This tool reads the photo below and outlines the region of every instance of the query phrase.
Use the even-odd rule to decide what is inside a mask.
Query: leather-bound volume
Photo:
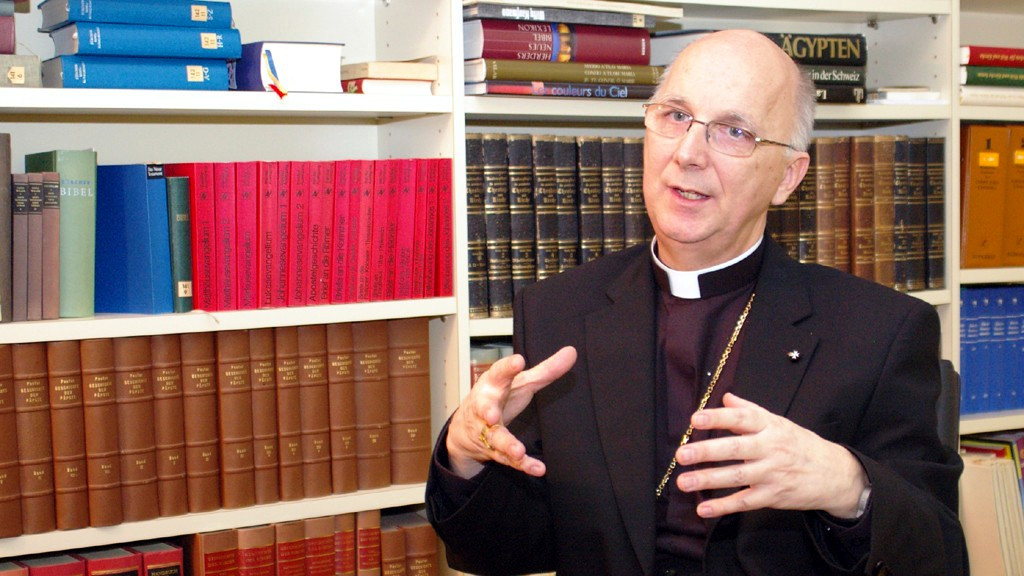
[[[487,255],[487,241],[485,211],[485,188],[483,176],[484,170],[483,143],[482,133],[467,133],[465,137],[466,155],[465,177],[466,181],[466,204],[465,213],[467,232],[467,269],[470,318],[487,318],[489,314],[488,310]]]
[[[322,517],[308,518],[303,520],[305,539],[305,576],[334,576],[334,541],[335,521],[333,516],[324,516]]]
[[[945,137],[928,137],[926,144],[926,231],[926,289],[942,289],[946,287],[945,276],[946,240],[945,209]]]
[[[507,150],[508,146],[507,135],[503,133],[485,133],[482,138],[483,160],[484,216],[486,235],[486,246],[489,317],[510,317],[512,313],[512,277],[510,243],[510,224]]]
[[[218,418],[220,443],[221,483],[221,499],[223,508],[239,508],[254,505],[255,499],[253,456],[251,370],[249,356],[249,335],[244,329],[216,332]]]
[[[330,434],[326,331],[323,325],[298,326],[300,406],[304,496],[312,497],[329,495],[332,491]]]
[[[601,194],[602,214],[602,253],[609,253],[623,249],[625,245],[624,228],[624,141],[622,137],[616,136],[601,136],[601,172],[602,190]]]
[[[387,486],[391,484],[390,455],[390,414],[388,384],[388,337],[386,320],[352,323],[355,377],[356,431],[356,446],[359,489],[377,488]]]
[[[1024,266],[1024,124],[1014,123],[1009,126],[1009,144],[1007,154],[1007,190],[1004,213],[1003,264],[1009,267],[1017,267]]]
[[[819,137],[814,139],[811,148],[812,161],[815,166],[815,185],[816,235],[817,263],[827,266],[833,266],[835,262],[835,207],[834,184],[835,167],[834,162],[835,139],[831,137]]]
[[[1006,196],[1007,166],[1009,151],[1009,130],[1005,125],[965,124],[961,126],[961,171],[961,213],[960,220],[961,242],[961,268],[987,268],[998,267],[1003,264],[1004,209]]]
[[[206,332],[180,334],[186,457],[187,487],[189,512],[199,512],[215,510],[221,507],[219,445],[217,422],[217,383],[214,334]]]
[[[151,345],[149,336],[114,338],[113,343],[116,393],[118,414],[118,431],[121,460],[122,507],[125,521],[139,521],[159,517],[156,463],[156,449],[154,425]]]
[[[387,320],[389,393],[391,433],[391,483],[396,484],[408,484],[426,482],[431,449],[431,428],[429,340],[428,319],[424,317]]]
[[[406,512],[395,515],[391,520],[402,528],[405,535],[406,561],[406,570],[407,576],[437,576],[440,572],[440,565],[438,551],[438,538],[434,529],[423,515],[416,512]]]
[[[851,271],[855,275],[868,280],[875,280],[875,264],[874,197],[875,191],[874,148],[874,139],[872,135],[851,136],[850,145],[850,203],[851,239],[850,243],[851,259]]]
[[[652,233],[643,198],[643,137],[623,137],[623,179],[624,247],[628,248],[635,245],[645,243]]]
[[[253,455],[255,504],[265,504],[279,501],[277,410],[274,335],[272,328],[249,329],[250,363],[252,402]]]
[[[237,529],[237,552],[238,576],[274,576],[276,571],[275,552],[275,530],[273,525],[268,524],[246,527]]]
[[[335,559],[334,570],[336,576],[354,576],[356,568],[356,538],[355,531],[356,513],[343,513],[335,515],[334,519],[335,523],[334,546]]]
[[[287,501],[304,498],[302,446],[302,427],[300,407],[298,330],[295,326],[275,327],[275,357],[277,381],[276,396],[277,397],[279,477],[280,500]]]
[[[851,212],[850,181],[850,136],[836,136],[833,151],[833,179],[835,246],[835,268],[845,272],[851,272],[850,243],[850,216]]]
[[[42,230],[43,234],[41,251],[42,255],[42,319],[55,319],[59,317],[59,246],[60,224],[60,175],[56,172],[42,172]]]
[[[555,148],[556,208],[558,227],[559,273],[579,264],[579,220],[577,194],[578,179],[577,174],[577,158],[576,141],[574,136],[561,135],[556,137]]]
[[[381,511],[377,509],[361,511],[356,513],[356,536],[357,576],[381,576],[381,554],[380,543]]]
[[[118,434],[118,420],[114,374],[113,342],[111,338],[85,339],[79,342],[81,363],[89,504],[90,524],[94,526],[107,526],[120,524],[123,520],[121,497],[121,469]]]
[[[129,549],[141,555],[142,576],[184,576],[184,561],[182,548],[175,544],[162,541],[155,541],[130,546]]]
[[[46,344],[33,342],[12,344],[12,370],[14,383],[21,495],[21,509],[23,534],[33,534],[56,530],[55,503],[53,473],[53,459],[49,405],[48,371],[46,356]]]
[[[533,140],[531,134],[509,134],[507,138],[508,152],[508,198],[509,206],[511,278],[513,294],[536,280],[536,228],[534,208],[533,179]]]
[[[905,220],[899,224],[900,233],[904,236],[907,248],[906,261],[905,288],[909,291],[925,290],[927,283],[927,256],[926,252],[928,215],[926,171],[927,167],[927,137],[912,137],[907,139],[908,158],[906,176],[906,198],[908,207],[905,212]]]
[[[83,528],[89,525],[89,510],[82,385],[79,342],[75,340],[47,342],[47,360],[49,377],[50,414],[52,434],[56,521],[58,530]]]
[[[532,188],[535,223],[535,257],[536,279],[541,280],[558,273],[558,229],[554,158],[555,136],[550,134],[537,134],[532,136],[532,152],[533,174]]]
[[[160,516],[173,516],[187,513],[187,478],[184,427],[183,387],[182,383],[180,337],[176,334],[151,335],[154,397],[154,427],[156,446],[157,472]]]
[[[578,136],[576,140],[577,148],[577,165],[578,191],[577,195],[579,220],[579,263],[584,264],[603,255],[603,224],[601,194],[602,190],[601,169],[602,165],[601,152],[601,136]]]
[[[327,344],[329,413],[330,431],[332,493],[352,492],[358,489],[356,451],[356,427],[353,349],[351,324],[342,322],[326,325]]]
[[[185,572],[191,576],[238,576],[238,563],[237,554],[238,550],[237,529],[232,528],[217,531],[200,533],[190,535],[185,538],[185,554],[189,568]]]
[[[15,407],[15,395],[11,348],[10,344],[0,344],[0,538],[19,536],[22,531],[20,475],[18,457],[18,440]]]
[[[875,253],[874,263],[875,275],[874,280],[884,286],[893,287],[895,283],[894,272],[894,223],[895,219],[894,206],[895,176],[895,135],[875,134],[874,139],[874,219]]]
[[[305,528],[302,520],[295,520],[275,523],[275,547],[277,567],[277,576],[305,576]]]
[[[795,204],[797,219],[797,244],[796,259],[802,263],[818,263],[818,222],[817,199],[818,188],[817,183],[817,152],[813,143],[808,149],[810,160],[804,177],[782,206],[783,211],[793,210],[792,204]]]
[[[380,533],[381,555],[381,576],[407,576],[405,557],[405,536],[400,526],[392,523],[387,516],[383,516]]]

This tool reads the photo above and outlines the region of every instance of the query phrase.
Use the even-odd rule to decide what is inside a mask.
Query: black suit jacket
[[[795,263],[767,237],[764,259],[755,289],[757,296],[747,321],[732,392],[850,449],[863,464],[872,483],[870,555],[846,572],[832,559],[818,513],[764,509],[710,520],[710,535],[705,548],[705,573],[774,575],[872,573],[954,575],[966,570],[966,554],[957,514],[957,484],[962,465],[958,455],[943,449],[936,433],[935,403],[939,388],[939,326],[936,311],[922,301],[829,268]],[[578,348],[578,360],[571,372],[541,391],[510,428],[547,464],[547,476],[536,480],[508,468],[491,464],[468,502],[453,507],[440,497],[437,465],[428,482],[428,509],[454,567],[476,574],[509,574],[557,570],[560,575],[651,575],[654,565],[656,464],[655,459],[655,379],[657,290],[647,245],[623,251],[533,285],[516,295],[513,344],[532,366],[566,344]],[[795,362],[786,354],[794,349],[801,354]]]

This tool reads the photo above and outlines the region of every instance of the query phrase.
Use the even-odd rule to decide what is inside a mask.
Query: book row
[[[466,134],[466,153],[469,304],[471,318],[511,316],[512,296],[521,287],[609,253],[649,240],[653,236],[642,197],[642,137],[557,136],[548,134],[512,134],[490,132]]]
[[[429,347],[426,317],[349,323],[0,345],[0,537],[108,525],[224,508],[229,509],[425,481],[431,445]]]
[[[803,181],[786,202],[769,210],[767,230],[794,259],[833,267],[902,291],[937,289],[945,287],[945,191],[945,140],[940,137],[915,137],[876,134],[814,138],[810,147],[811,162]]]
[[[960,333],[961,413],[967,414],[1019,409],[1024,408],[1024,286],[1012,285],[1008,286],[974,286],[961,288],[960,305]]]
[[[1024,47],[1016,46],[961,45],[960,50],[959,95],[961,104],[991,106],[1024,106]]]
[[[987,268],[1024,266],[1024,124],[965,124],[961,125],[961,168],[960,172],[961,202],[960,226],[961,230],[961,268]]]

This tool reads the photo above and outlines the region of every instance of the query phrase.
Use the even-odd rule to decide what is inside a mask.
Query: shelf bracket
[[[870,28],[876,30],[879,28],[878,19],[874,17],[872,17],[867,21],[866,25]]]

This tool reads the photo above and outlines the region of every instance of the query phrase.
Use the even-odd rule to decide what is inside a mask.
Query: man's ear
[[[783,177],[771,201],[772,205],[780,205],[784,203],[789,196],[799,185],[808,170],[810,158],[808,153],[804,152],[799,152],[794,154],[789,158],[789,162],[785,169]]]

